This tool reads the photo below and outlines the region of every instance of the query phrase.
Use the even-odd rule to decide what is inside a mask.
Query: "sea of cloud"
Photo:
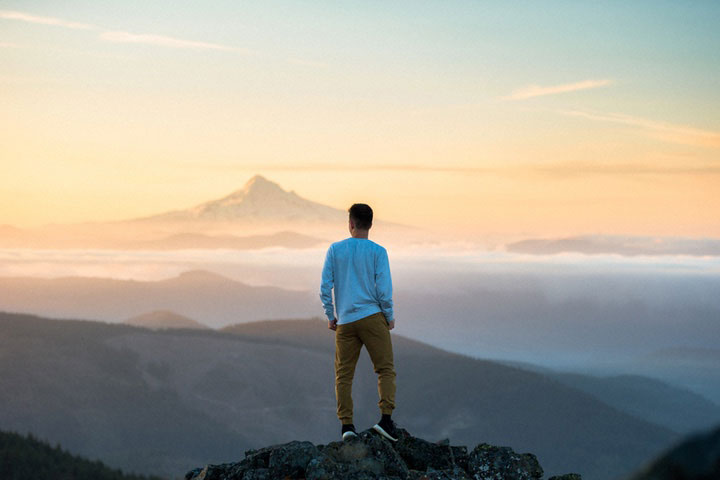
[[[480,278],[511,289],[517,275],[536,279],[544,284],[547,296],[560,297],[577,294],[583,283],[574,281],[578,277],[615,278],[607,286],[622,286],[624,282],[616,283],[622,277],[633,283],[641,276],[645,283],[656,283],[679,277],[720,277],[720,256],[660,255],[623,256],[616,254],[587,255],[578,253],[544,255],[482,250],[465,243],[417,245],[402,248],[388,248],[395,289],[404,290],[454,293]],[[115,278],[152,281],[173,277],[187,270],[201,269],[208,270],[251,285],[270,285],[296,290],[316,290],[327,248],[294,249],[272,247],[252,250],[194,249],[165,251],[151,250],[55,249],[0,249],[0,276],[25,276],[50,278],[72,276]]]
[[[674,306],[681,304],[703,305],[720,309],[720,297],[715,290],[720,280],[720,256],[662,255],[636,255],[600,254],[590,255],[575,253],[544,255],[482,250],[466,242],[428,245],[415,245],[403,248],[388,248],[395,291],[419,295],[427,294],[456,296],[479,290],[504,292],[510,294],[531,289],[538,291],[549,301],[564,301],[577,298],[590,298],[596,301],[636,300],[657,306],[664,304]],[[291,249],[279,247],[252,250],[194,249],[163,251],[154,250],[32,249],[0,249],[0,276],[52,278],[74,276],[110,278],[150,281],[172,278],[188,270],[207,270],[250,285],[279,287],[294,290],[318,291],[326,248]]]
[[[574,253],[542,255],[478,249],[467,243],[388,247],[394,286],[398,333],[457,352],[478,357],[522,361],[570,370],[603,368],[605,373],[640,372],[681,383],[704,365],[693,360],[711,350],[716,354],[720,323],[720,257],[683,255],[587,255]],[[67,249],[0,249],[0,276],[49,278],[77,276],[153,281],[171,278],[189,270],[207,270],[250,285],[269,285],[318,293],[326,248],[294,249],[275,247],[255,250],[194,249],[166,251]],[[637,363],[666,349],[685,348],[691,356],[680,362],[688,368],[672,374],[675,364],[655,368],[657,362],[640,370]],[[706,375],[685,385],[720,399],[720,379]],[[704,391],[696,385],[710,385]]]

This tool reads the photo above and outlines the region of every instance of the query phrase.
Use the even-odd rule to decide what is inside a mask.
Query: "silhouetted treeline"
[[[127,474],[118,469],[111,469],[99,461],[92,461],[72,454],[62,449],[58,443],[54,448],[47,443],[36,438],[30,433],[25,436],[12,432],[0,432],[0,477],[4,480],[133,480],[159,480],[159,477],[151,477]]]

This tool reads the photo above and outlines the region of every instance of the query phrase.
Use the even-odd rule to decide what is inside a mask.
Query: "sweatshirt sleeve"
[[[376,258],[375,279],[376,293],[380,307],[388,322],[394,321],[392,293],[392,283],[388,257],[386,249],[382,248]]]
[[[320,290],[320,296],[327,319],[331,321],[335,319],[334,308],[332,294],[332,290],[334,286],[334,277],[332,251],[332,246],[328,248],[322,272],[322,278]]]

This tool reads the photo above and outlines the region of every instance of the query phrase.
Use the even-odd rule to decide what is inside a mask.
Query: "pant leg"
[[[362,343],[356,332],[356,326],[353,322],[348,324],[338,325],[335,334],[335,388],[337,404],[337,414],[342,424],[349,424],[353,423],[353,414],[352,385],[356,364],[362,347]]]
[[[358,321],[358,335],[368,351],[378,378],[378,388],[379,400],[378,405],[382,414],[391,414],[395,407],[395,395],[396,389],[393,353],[390,331],[385,316],[381,311]]]

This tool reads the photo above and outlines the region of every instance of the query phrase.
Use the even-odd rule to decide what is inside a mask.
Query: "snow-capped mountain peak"
[[[240,189],[235,191],[229,195],[214,202],[221,202],[226,205],[235,203],[239,203],[249,199],[260,201],[264,199],[272,199],[279,196],[287,195],[289,193],[284,190],[276,183],[271,181],[260,175],[255,175]]]
[[[185,210],[177,210],[145,218],[141,220],[182,221],[194,220],[217,221],[249,221],[253,223],[309,221],[316,222],[343,222],[348,212],[302,198],[293,191],[286,191],[279,185],[260,175],[255,175],[241,188],[219,199],[208,201]]]

